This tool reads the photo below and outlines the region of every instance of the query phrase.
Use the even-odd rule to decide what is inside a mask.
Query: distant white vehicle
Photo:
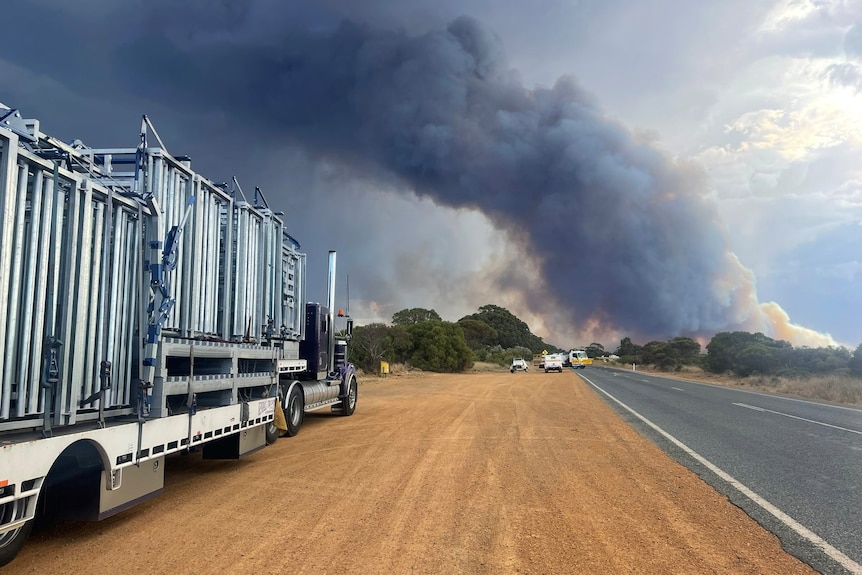
[[[513,358],[512,364],[510,368],[510,372],[513,373],[516,371],[528,371],[528,365],[526,361],[522,358]]]
[[[550,371],[554,371],[563,372],[563,359],[559,355],[553,354],[545,356],[544,365],[544,370],[547,374]]]

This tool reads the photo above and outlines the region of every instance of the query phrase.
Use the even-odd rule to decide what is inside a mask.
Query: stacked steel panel
[[[0,223],[0,392],[0,430],[33,427],[32,418],[41,419],[46,402],[54,407],[47,421],[53,425],[67,425],[96,415],[81,413],[81,403],[100,388],[99,363],[104,360],[112,362],[111,385],[105,395],[105,408],[112,413],[124,412],[129,404],[134,368],[132,355],[138,288],[141,278],[138,256],[140,244],[139,203],[97,182],[79,153],[39,134],[37,124],[32,123],[36,143],[28,150],[20,147],[17,135],[0,129],[0,203],[3,211]],[[44,388],[49,336],[63,342],[56,352],[57,383]],[[92,402],[82,408],[92,411]]]
[[[226,341],[258,342],[270,335],[277,337],[289,333],[288,339],[300,339],[305,319],[295,308],[303,298],[305,256],[296,251],[297,246],[284,240],[285,231],[282,219],[268,208],[254,206],[244,201],[237,201],[222,188],[194,173],[187,162],[175,159],[159,148],[147,150],[147,173],[143,190],[155,198],[161,212],[150,240],[163,240],[170,228],[180,222],[187,207],[191,205],[191,216],[185,226],[180,247],[178,272],[169,285],[177,303],[162,329],[184,337],[208,336]],[[113,157],[123,153],[132,154],[134,150],[111,150]]]
[[[213,336],[224,338],[223,330],[224,318],[219,318],[219,295],[225,288],[223,269],[225,264],[221,246],[226,233],[230,233],[230,222],[223,219],[223,213],[230,217],[232,201],[229,194],[192,172],[187,162],[178,160],[158,148],[146,150],[147,173],[144,180],[143,194],[154,196],[159,213],[150,218],[153,223],[148,230],[149,241],[163,242],[171,227],[180,223],[187,208],[191,206],[191,214],[185,225],[179,246],[177,271],[167,278],[169,290],[177,302],[162,329],[185,337]],[[114,157],[119,153],[133,154],[134,150],[115,151]]]
[[[49,419],[54,427],[97,418],[98,399],[82,404],[100,389],[100,363],[106,359],[112,364],[110,387],[106,390],[103,408],[107,416],[131,414],[138,383],[142,323],[148,322],[150,242],[163,242],[171,227],[179,224],[191,205],[179,246],[177,269],[166,276],[168,290],[176,302],[163,327],[166,336],[243,343],[242,349],[271,337],[282,339],[281,358],[298,358],[298,343],[304,333],[305,257],[286,233],[279,213],[235,199],[230,192],[193,172],[188,161],[173,157],[160,147],[142,149],[144,170],[135,176],[138,148],[106,149],[73,148],[40,133],[37,121],[27,120],[35,144],[23,148],[16,133],[0,128],[0,349],[0,430],[35,428],[44,413],[46,399],[42,384],[49,335],[62,341],[57,360],[59,372]],[[243,354],[226,348],[229,357]],[[165,366],[160,366],[161,376],[168,375]]]

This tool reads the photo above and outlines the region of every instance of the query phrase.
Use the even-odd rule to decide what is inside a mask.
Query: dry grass
[[[792,378],[773,376],[759,376],[741,377],[730,374],[714,374],[697,367],[685,366],[679,371],[667,372],[659,370],[652,366],[638,366],[639,370],[674,378],[684,379],[720,385],[742,387],[764,392],[851,406],[862,406],[862,380],[840,375],[811,376],[806,378]]]
[[[503,372],[509,371],[509,368],[499,365],[495,363],[487,362],[478,362],[477,360],[469,371],[471,373]]]
[[[429,373],[419,369],[410,367],[405,364],[399,363],[391,363],[389,366],[389,373],[384,375],[379,373],[367,372],[357,368],[357,379],[360,384],[385,380],[393,378],[397,379],[410,378],[417,378],[430,375]]]
[[[357,376],[362,382],[375,379],[402,378],[409,378],[426,377],[432,373],[421,370],[401,363],[393,363],[389,365],[390,373],[385,375],[374,373],[369,373],[362,370],[357,370]],[[466,373],[470,373],[508,372],[509,368],[490,362],[474,362],[473,366]]]

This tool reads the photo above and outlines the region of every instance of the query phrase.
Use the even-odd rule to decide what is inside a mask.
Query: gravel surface
[[[168,458],[165,490],[160,496],[101,523],[66,523],[35,534],[22,552],[2,573],[170,573],[205,574],[244,573],[421,573],[648,574],[739,573],[788,575],[815,571],[783,551],[777,539],[717,492],[631,429],[574,373],[531,372],[523,373],[438,374],[362,380],[356,415],[346,418],[325,413],[308,415],[300,433],[239,461],[202,461],[198,453]]]

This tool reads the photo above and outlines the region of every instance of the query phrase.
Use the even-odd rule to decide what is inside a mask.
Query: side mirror
[[[352,319],[348,319],[347,322],[347,332],[348,336],[351,335],[352,335],[353,325],[353,321]]]

